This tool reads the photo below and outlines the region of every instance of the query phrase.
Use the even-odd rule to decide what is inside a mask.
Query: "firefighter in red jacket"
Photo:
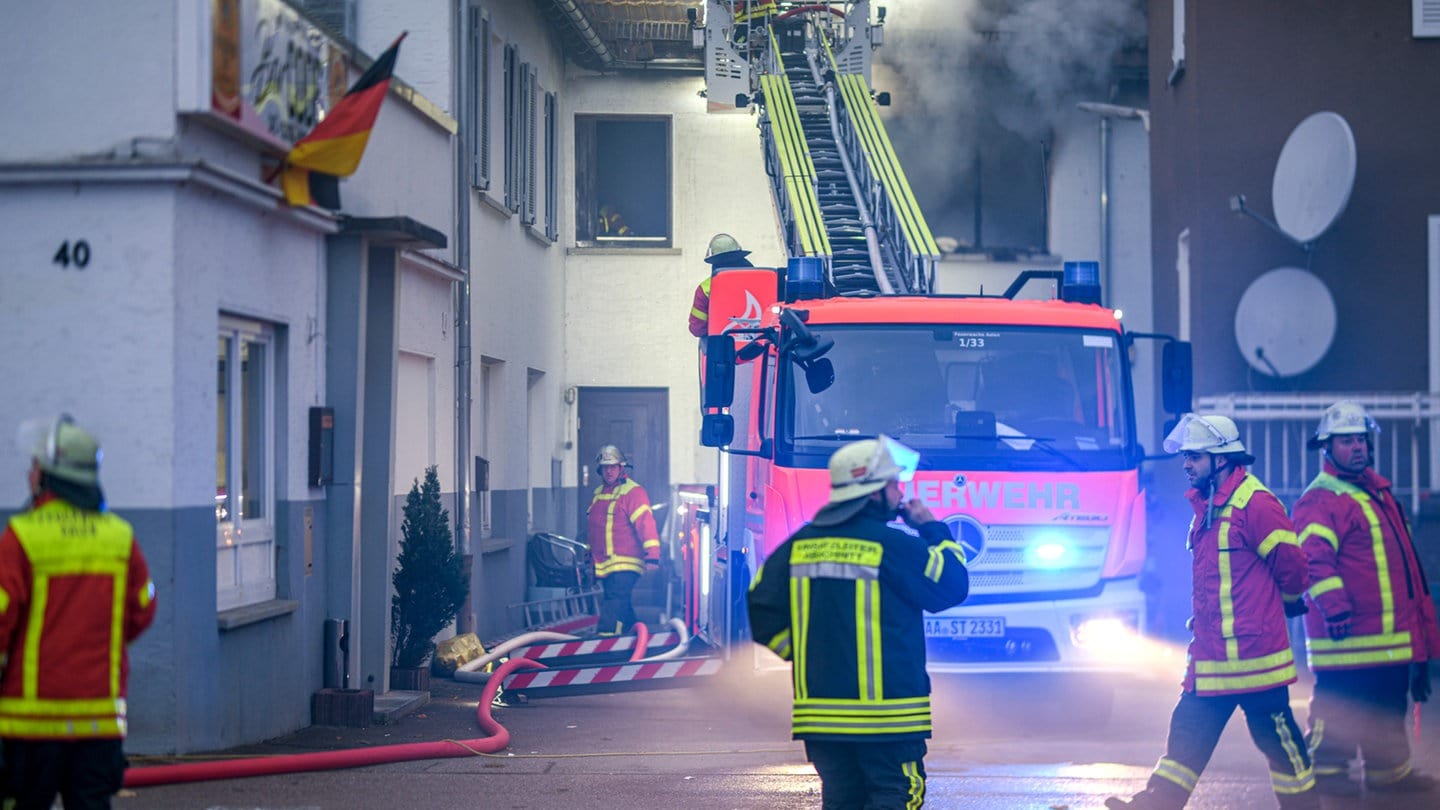
[[[58,792],[66,808],[109,808],[111,796],[120,789],[126,765],[122,747],[126,731],[127,646],[149,626],[155,614],[154,585],[129,523],[106,510],[99,482],[100,447],[94,438],[65,415],[58,420],[21,429],[35,435],[29,478],[31,500],[28,509],[12,518],[0,538],[0,650],[5,655],[0,685],[0,727],[5,765],[5,794],[21,808],[49,808]]]
[[[1310,744],[1320,791],[1340,795],[1358,795],[1359,785],[1349,780],[1347,763],[1359,747],[1364,755],[1366,785],[1374,791],[1433,792],[1437,787],[1436,779],[1412,771],[1404,720],[1410,697],[1421,703],[1430,695],[1429,661],[1440,655],[1440,628],[1425,574],[1418,560],[1406,517],[1392,494],[1390,482],[1371,468],[1373,442],[1379,428],[1358,403],[1342,401],[1325,410],[1309,448],[1323,450],[1323,469],[1295,505],[1295,523],[1310,561],[1310,598],[1315,606],[1306,619],[1308,655],[1317,680],[1310,708]]]
[[[1308,582],[1306,558],[1282,504],[1246,467],[1255,460],[1247,453],[1235,423],[1225,416],[1186,414],[1164,442],[1167,452],[1183,454],[1183,467],[1191,486],[1187,494],[1195,513],[1187,537],[1193,560],[1192,633],[1182,694],[1172,715],[1166,753],[1157,764],[1144,791],[1127,800],[1112,797],[1105,802],[1108,808],[1143,808],[1147,810],[1177,810],[1185,805],[1235,708],[1243,708],[1251,738],[1267,759],[1274,791],[1283,810],[1320,807],[1312,768],[1302,735],[1289,706],[1288,685],[1298,679],[1287,628],[1287,616],[1300,615],[1305,609],[1301,598]]]
[[[694,292],[689,320],[689,328],[692,335],[704,339],[708,333],[708,315],[710,291],[713,275],[727,268],[754,267],[747,258],[750,252],[742,249],[737,240],[728,234],[720,233],[711,238],[705,260],[711,266],[711,272],[697,286]]]
[[[640,485],[627,477],[629,465],[620,450],[611,444],[600,448],[595,463],[602,482],[595,490],[587,514],[587,535],[596,574],[602,586],[603,593],[597,625],[599,635],[617,635],[637,622],[632,600],[632,592],[647,566],[658,566],[660,544],[648,494]]]

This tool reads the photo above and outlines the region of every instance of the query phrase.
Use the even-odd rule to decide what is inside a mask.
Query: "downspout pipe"
[[[1149,111],[1126,106],[1094,102],[1081,102],[1076,105],[1079,110],[1099,116],[1099,247],[1102,297],[1107,295],[1110,289],[1111,219],[1109,195],[1110,185],[1111,119],[1116,118],[1140,120],[1147,134],[1150,128]]]
[[[470,308],[471,251],[470,214],[471,158],[474,135],[473,127],[461,125],[461,138],[456,138],[455,183],[455,264],[463,270],[463,277],[455,283],[455,381],[455,548],[464,566],[468,597],[456,618],[457,634],[475,632],[476,620],[473,606],[475,588],[470,587],[473,557],[471,538],[471,482],[469,478],[472,387]],[[454,48],[458,68],[455,72],[455,110],[460,111],[463,120],[473,113],[468,70],[470,19],[471,9],[468,0],[458,0],[454,6],[456,15]]]

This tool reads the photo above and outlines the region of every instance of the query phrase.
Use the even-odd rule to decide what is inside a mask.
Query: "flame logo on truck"
[[[737,328],[756,329],[760,327],[763,313],[760,303],[749,290],[745,290],[746,306],[744,313],[740,316],[730,316],[729,324],[724,331]]]
[[[967,567],[975,564],[983,554],[985,549],[985,536],[984,527],[974,519],[963,515],[956,514],[948,517],[943,521],[949,530],[952,536],[962,547],[966,556]]]

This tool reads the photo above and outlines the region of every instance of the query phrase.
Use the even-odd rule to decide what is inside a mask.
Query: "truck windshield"
[[[812,395],[799,368],[783,369],[777,451],[798,467],[824,467],[829,455],[843,442],[886,433],[922,452],[922,468],[941,469],[1099,470],[1125,468],[1132,421],[1118,333],[1095,330],[999,326],[912,325],[816,326],[811,331],[835,341],[826,357],[834,364],[835,384]]]

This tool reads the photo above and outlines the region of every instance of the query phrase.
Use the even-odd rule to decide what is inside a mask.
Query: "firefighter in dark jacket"
[[[1375,792],[1436,793],[1436,778],[1413,771],[1405,721],[1410,698],[1423,703],[1430,695],[1429,661],[1440,655],[1440,634],[1434,602],[1403,510],[1392,494],[1390,481],[1370,467],[1378,427],[1359,403],[1341,400],[1326,410],[1308,446],[1325,451],[1323,469],[1294,506],[1294,522],[1310,561],[1310,598],[1315,606],[1306,619],[1309,661],[1317,679],[1310,709],[1310,743],[1319,790],[1332,795],[1359,795],[1361,786],[1348,778],[1348,762],[1359,748],[1363,755],[1366,787]]]
[[[921,501],[903,501],[899,482],[912,476],[919,455],[885,436],[846,444],[828,461],[832,487],[828,503],[766,561],[751,588],[748,601],[753,638],[793,664],[793,737],[805,741],[806,753],[821,779],[823,808],[919,808],[924,801],[926,739],[931,736],[930,682],[927,674],[923,611],[940,611],[963,602],[969,590],[963,549]],[[885,525],[898,515],[918,533],[918,537]]]
[[[1173,712],[1164,756],[1157,763],[1144,790],[1130,799],[1108,798],[1107,809],[1178,810],[1186,805],[1227,724],[1237,707],[1243,710],[1252,740],[1268,761],[1272,787],[1282,810],[1319,810],[1320,804],[1304,740],[1290,708],[1288,685],[1298,680],[1286,618],[1303,614],[1307,575],[1306,558],[1280,500],[1246,469],[1255,459],[1247,452],[1234,421],[1222,415],[1186,414],[1164,441],[1166,451],[1183,455],[1183,469],[1192,487],[1186,492],[1194,511],[1186,541],[1192,555],[1192,633],[1181,697]]]

